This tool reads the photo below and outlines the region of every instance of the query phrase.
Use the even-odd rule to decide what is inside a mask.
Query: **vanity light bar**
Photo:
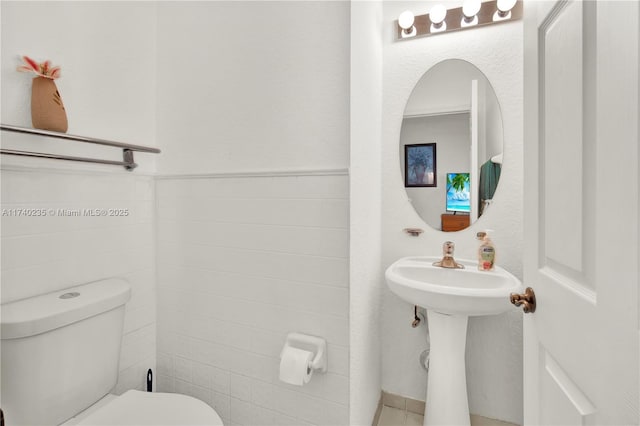
[[[471,20],[467,17],[466,21],[463,11],[463,7],[448,9],[442,26],[446,26],[444,30],[433,30],[434,26],[429,14],[419,15],[415,16],[413,24],[410,33],[399,26],[398,20],[394,21],[396,28],[396,41],[405,40],[450,32],[470,29],[482,26],[490,25],[514,21],[522,18],[523,10],[522,0],[517,0],[510,11],[505,12],[498,10],[498,1],[502,2],[505,0],[490,0],[481,3],[481,7],[475,18]]]

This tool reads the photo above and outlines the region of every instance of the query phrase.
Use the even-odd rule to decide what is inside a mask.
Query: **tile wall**
[[[343,425],[349,423],[349,267],[348,258],[349,184],[346,170],[329,172],[271,175],[208,175],[185,177],[161,177],[156,181],[158,257],[158,390],[185,393],[199,398],[213,406],[228,425],[295,425],[308,424]],[[287,333],[293,331],[325,337],[328,343],[328,374],[314,376],[304,387],[286,385],[278,380],[279,354]]]
[[[154,181],[151,177],[129,174],[121,170],[109,172],[51,169],[41,168],[47,162],[38,161],[40,168],[4,166],[0,174],[2,202],[1,233],[1,301],[5,303],[109,277],[123,277],[132,284],[132,297],[126,308],[119,377],[115,392],[121,393],[130,388],[144,389],[147,368],[155,368],[156,314],[155,289]],[[117,209],[124,213],[118,216],[89,216],[83,209]],[[31,212],[43,209],[47,212],[43,216],[35,216]]]

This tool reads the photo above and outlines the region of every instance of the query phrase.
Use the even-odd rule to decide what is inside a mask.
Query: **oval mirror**
[[[489,81],[479,69],[469,62],[456,59],[448,59],[435,65],[426,72],[416,85],[405,107],[400,138],[400,161],[407,196],[418,214],[432,228],[448,232],[464,229],[491,210],[492,199],[497,188],[502,164],[503,136],[502,116],[496,95]]]

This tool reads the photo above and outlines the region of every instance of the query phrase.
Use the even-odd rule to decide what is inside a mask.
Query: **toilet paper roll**
[[[279,377],[280,380],[286,383],[299,386],[309,382],[313,373],[312,362],[314,355],[312,352],[288,346],[283,349],[281,355]]]

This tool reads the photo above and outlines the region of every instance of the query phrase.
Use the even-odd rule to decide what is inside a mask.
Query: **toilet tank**
[[[111,278],[1,305],[0,310],[1,341],[0,352],[1,373],[0,406],[3,410],[7,425],[56,425],[70,418],[91,405],[109,392],[116,385],[124,316],[124,306],[130,297],[130,284],[123,279]]]

